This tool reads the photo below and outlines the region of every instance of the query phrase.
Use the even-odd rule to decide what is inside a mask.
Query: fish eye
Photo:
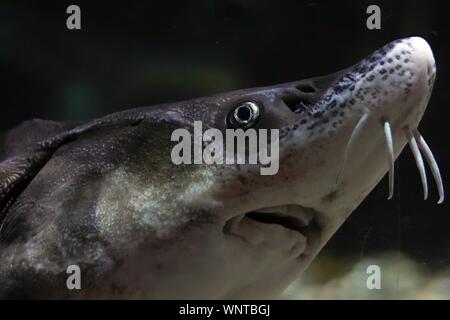
[[[235,108],[231,111],[228,117],[228,126],[232,128],[247,128],[251,126],[258,120],[260,113],[260,107],[254,102],[245,102],[240,104]]]

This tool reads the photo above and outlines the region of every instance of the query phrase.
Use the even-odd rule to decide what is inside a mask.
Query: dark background
[[[386,43],[397,38],[418,35],[429,41],[435,53],[438,75],[430,105],[420,127],[441,166],[445,187],[449,177],[450,152],[448,148],[450,61],[450,11],[445,1],[246,1],[242,0],[226,1],[167,1],[77,2],[55,1],[51,5],[40,2],[1,1],[0,6],[0,78],[1,86],[0,132],[9,129],[24,120],[36,117],[56,120],[85,119],[132,107],[179,100],[240,88],[267,85],[330,73],[351,65]],[[383,181],[354,213],[325,248],[325,253],[344,254],[355,257],[388,250],[401,250],[422,264],[437,269],[450,266],[450,212],[448,204],[436,205],[437,192],[430,174],[430,200],[423,201],[418,172],[409,150],[405,150],[397,162],[396,197],[387,202],[387,180]],[[82,31],[66,30],[66,7],[71,4],[80,5],[82,13]],[[382,30],[371,31],[366,28],[366,7],[371,4],[380,5],[382,13]]]

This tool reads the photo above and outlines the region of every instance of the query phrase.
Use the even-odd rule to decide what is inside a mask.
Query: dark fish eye
[[[244,102],[239,105],[234,109],[230,113],[228,117],[228,126],[234,128],[247,128],[253,125],[259,117],[260,113],[260,107],[254,102]]]

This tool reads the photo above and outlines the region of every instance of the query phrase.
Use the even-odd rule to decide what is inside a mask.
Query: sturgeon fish
[[[424,162],[429,164],[439,194],[438,203],[444,201],[444,188],[437,163],[418,128],[431,94],[437,71],[432,52],[426,41],[417,36],[391,42],[350,68],[330,75],[271,86],[241,90],[180,102],[128,110],[85,122],[26,121],[3,136],[0,147],[0,297],[5,298],[219,298],[275,298],[304,271],[335,232],[385,175],[389,173],[389,199],[394,193],[394,161],[408,143],[418,167],[426,200],[429,191]],[[192,130],[194,121],[202,121],[204,129],[251,128],[279,129],[279,172],[274,175],[260,175],[260,164],[175,165],[171,160],[171,133],[180,127]],[[68,266],[79,267],[80,288],[68,290]]]

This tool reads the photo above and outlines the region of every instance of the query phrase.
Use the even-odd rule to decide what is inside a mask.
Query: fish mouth
[[[274,233],[283,234],[281,233],[289,234],[290,241],[294,238],[293,244],[289,254],[296,258],[303,259],[318,251],[321,235],[322,228],[320,226],[316,211],[310,208],[303,207],[298,205],[289,204],[279,206],[260,208],[232,218],[226,222],[223,233],[235,235],[252,244],[257,244],[262,242],[271,243],[277,237]],[[264,237],[260,237],[263,233]]]

